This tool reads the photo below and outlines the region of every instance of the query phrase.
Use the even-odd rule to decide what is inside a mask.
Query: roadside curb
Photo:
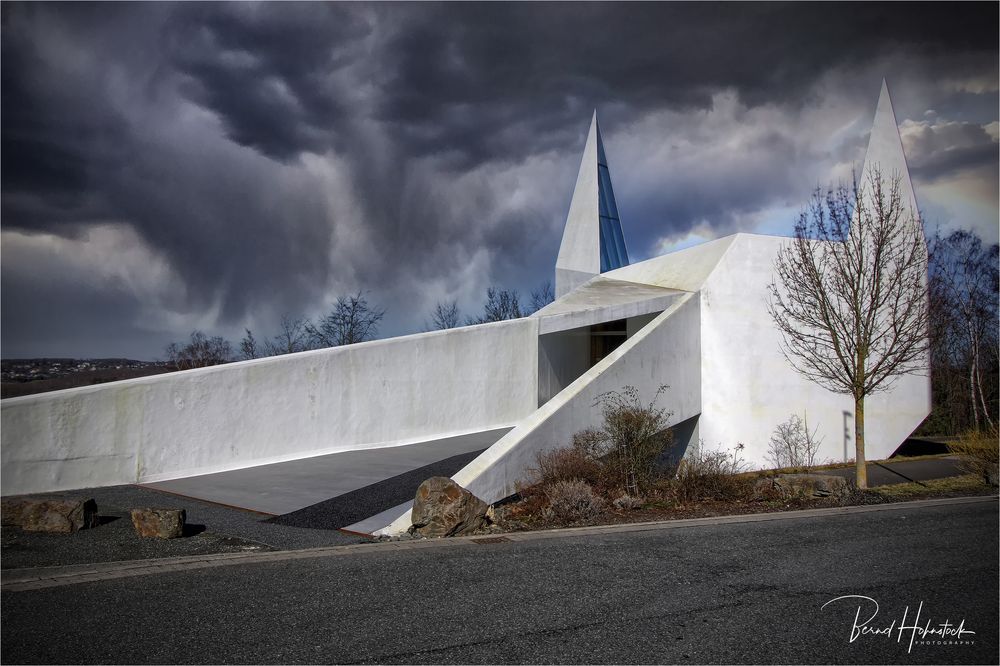
[[[63,566],[14,569],[0,572],[0,592],[18,592],[162,573],[179,572],[207,568],[372,553],[462,547],[533,541],[595,535],[610,535],[731,524],[829,517],[861,513],[907,510],[977,503],[997,503],[997,495],[982,496],[930,499],[873,505],[852,506],[777,512],[558,529],[470,536],[440,539],[376,542],[305,549],[251,553],[229,553]]]

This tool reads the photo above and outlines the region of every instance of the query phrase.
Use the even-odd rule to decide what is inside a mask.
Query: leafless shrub
[[[536,467],[529,471],[533,481],[538,484],[549,486],[560,482],[574,480],[582,480],[592,485],[601,484],[603,472],[601,463],[591,457],[583,450],[574,446],[555,449],[536,454]]]
[[[624,511],[629,511],[641,508],[644,504],[644,498],[633,496],[627,494],[623,494],[615,499],[613,502],[613,506],[618,509]]]
[[[602,459],[617,479],[617,484],[629,495],[640,495],[647,490],[655,476],[655,458],[672,443],[672,432],[667,429],[671,412],[656,406],[656,401],[667,386],[660,386],[650,404],[643,404],[640,400],[638,390],[632,386],[627,386],[621,391],[613,391],[599,395],[595,404],[602,406],[604,420],[603,427],[582,438],[580,442],[605,452]]]
[[[810,433],[806,419],[793,414],[787,421],[777,426],[771,437],[766,457],[767,461],[776,468],[803,467],[813,467],[816,463],[816,457],[823,438],[816,438],[817,428]]]
[[[699,451],[684,458],[679,465],[677,474],[671,485],[671,491],[675,500],[681,503],[695,502],[702,500],[717,500],[728,501],[749,499],[753,494],[754,479],[739,475],[746,467],[742,457],[744,446],[741,442],[731,450]]]
[[[548,507],[552,519],[558,522],[565,523],[573,522],[591,517],[598,514],[603,509],[604,501],[600,496],[595,493],[590,485],[579,479],[557,481],[546,488],[545,493],[548,500]]]

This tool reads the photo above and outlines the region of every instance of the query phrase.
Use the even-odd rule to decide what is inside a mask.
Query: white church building
[[[792,415],[805,415],[823,442],[817,458],[839,461],[853,455],[853,398],[828,391],[798,375],[780,353],[780,335],[765,308],[774,260],[789,238],[740,233],[630,265],[596,113],[588,136],[555,268],[556,300],[529,317],[2,400],[2,491],[4,496],[136,483],[277,515],[351,493],[445,460],[455,481],[490,503],[511,496],[540,451],[569,444],[574,433],[601,422],[598,395],[632,385],[648,400],[665,384],[658,404],[671,411],[678,445],[689,452],[744,444],[743,457],[749,464],[763,467],[772,431]],[[930,412],[930,376],[910,374],[865,402],[867,457],[887,458]],[[882,85],[862,176],[877,164],[883,173],[899,173],[904,205],[917,209],[887,88]],[[409,526],[409,506],[403,497],[342,527],[364,533],[403,531]]]

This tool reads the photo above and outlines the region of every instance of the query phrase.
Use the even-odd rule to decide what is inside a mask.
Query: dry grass
[[[826,463],[809,467],[789,467],[773,469],[748,471],[741,474],[748,476],[769,476],[775,474],[794,474],[811,473],[828,470],[854,468],[855,464],[853,460],[848,462]],[[900,456],[891,458],[875,460],[866,460],[868,464],[879,463],[886,464],[924,460],[948,458],[952,457],[955,453],[932,454],[917,456]]]
[[[963,470],[979,478],[981,482],[991,478],[996,482],[1000,460],[1000,444],[998,444],[998,429],[994,427],[983,431],[970,431],[960,436],[957,441],[948,445],[950,451],[959,455],[961,461],[960,466]]]
[[[980,492],[985,488],[982,478],[972,474],[967,474],[962,476],[924,481],[922,485],[918,483],[905,483],[873,487],[868,492],[874,492],[887,499],[896,501],[919,497],[945,495],[953,493],[958,494],[972,494]]]

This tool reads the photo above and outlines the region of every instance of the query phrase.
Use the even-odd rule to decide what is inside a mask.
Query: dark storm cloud
[[[952,175],[959,171],[997,164],[998,142],[990,136],[984,127],[973,123],[950,122],[946,123],[924,122],[906,122],[901,131],[906,141],[908,164],[912,176],[929,181]]]
[[[287,3],[280,6],[246,5],[223,6],[207,4],[181,8],[166,25],[164,31],[165,57],[176,70],[187,77],[185,91],[197,102],[216,111],[225,122],[231,139],[279,159],[289,159],[302,150],[322,151],[335,135],[334,129],[351,111],[330,80],[339,70],[355,63],[362,56],[355,47],[371,32],[371,26],[349,6],[314,3]]]
[[[946,11],[934,4],[857,4],[846,11],[843,4],[655,3],[627,4],[572,3],[462,4],[439,5],[308,5],[289,15],[283,6],[261,6],[254,12],[205,7],[175,23],[183,38],[172,39],[180,68],[200,83],[200,99],[223,116],[234,138],[282,159],[334,139],[345,110],[339,97],[352,93],[329,86],[329,76],[340,68],[361,68],[365,78],[354,83],[374,86],[378,97],[367,111],[384,123],[403,155],[451,153],[454,168],[468,168],[484,160],[522,156],[526,146],[539,151],[562,147],[577,134],[573,127],[596,105],[614,105],[620,120],[649,108],[708,107],[713,89],[733,86],[747,103],[802,101],[818,72],[903,50],[930,56],[940,52],[996,50],[996,4],[972,11]],[[357,47],[370,37],[374,51]],[[275,92],[277,81],[288,95]]]
[[[979,76],[996,77],[997,5],[888,4],[526,3],[499,4],[222,3],[4,4],[2,51],[3,227],[77,238],[92,224],[127,224],[153,256],[164,257],[186,286],[184,303],[170,305],[180,317],[216,311],[220,326],[318,307],[333,289],[373,289],[400,311],[419,303],[425,284],[446,284],[450,273],[474,260],[485,262],[478,289],[493,281],[524,287],[549,275],[590,112],[600,107],[603,127],[627,127],[653,112],[712,112],[719,90],[731,90],[745,109],[769,104],[793,113],[816,96],[815,83],[827,72],[863,70],[872,60],[904,61],[933,81],[955,75],[955,58]],[[636,222],[630,243],[650,248],[665,225],[679,231],[713,219],[722,228],[793,190],[788,172],[801,150],[786,135],[754,136],[752,160],[737,155],[721,164],[685,164],[666,187],[645,186],[620,203]],[[981,136],[977,144],[933,143],[915,169],[942,174],[986,155]],[[397,330],[422,317],[423,312],[400,312]]]

